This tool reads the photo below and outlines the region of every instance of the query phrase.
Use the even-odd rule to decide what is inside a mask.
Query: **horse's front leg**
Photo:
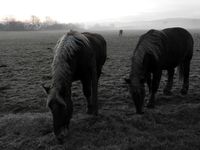
[[[173,84],[174,68],[167,70],[168,72],[168,78],[167,83],[163,91],[164,94],[167,95],[171,95],[172,94],[171,91]]]
[[[147,105],[148,108],[154,108],[155,106],[155,95],[158,89],[162,73],[162,71],[160,70],[158,71],[157,71],[153,73],[152,86],[150,94],[150,97],[148,102]]]

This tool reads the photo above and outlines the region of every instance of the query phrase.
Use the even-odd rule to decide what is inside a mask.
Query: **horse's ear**
[[[50,86],[45,86],[44,82],[42,85],[42,86],[44,90],[44,92],[48,95],[50,91]]]
[[[128,84],[132,83],[131,82],[130,79],[126,78],[124,78],[124,81]]]

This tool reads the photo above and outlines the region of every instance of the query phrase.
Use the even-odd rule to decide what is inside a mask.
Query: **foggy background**
[[[154,28],[158,29],[175,26],[179,26],[184,27],[190,29],[200,29],[200,1],[196,0],[139,0],[117,0],[119,1],[111,0],[103,0],[99,1],[95,0],[83,0],[85,1],[77,0],[53,0],[49,1],[45,0],[37,0],[31,1],[21,0],[15,1],[13,0],[1,1],[0,12],[0,30],[58,30],[73,29],[77,30],[79,29],[102,30],[129,29],[147,29]]]

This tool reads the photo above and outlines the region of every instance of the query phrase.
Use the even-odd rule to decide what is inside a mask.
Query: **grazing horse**
[[[89,114],[98,115],[98,103],[97,98],[98,86],[98,82],[101,72],[101,71],[106,59],[106,42],[102,36],[98,34],[90,33],[80,33],[72,31],[62,36],[58,42],[55,48],[54,57],[52,65],[52,82],[51,87],[44,87],[48,95],[47,104],[50,109],[52,113],[53,119],[54,132],[58,140],[61,141],[68,131],[70,120],[72,116],[73,110],[73,104],[71,100],[71,90],[72,82],[78,80],[82,81],[83,93],[87,100],[87,113]]]
[[[189,85],[189,80],[190,62],[192,58],[193,54],[193,39],[190,33],[186,30],[182,28],[177,27],[175,28],[168,28],[160,31],[156,30],[151,30],[141,36],[133,54],[132,61],[131,70],[129,78],[125,80],[129,83],[129,90],[136,107],[136,113],[143,114],[143,109],[145,93],[144,83],[146,82],[149,88],[150,96],[147,106],[149,108],[154,108],[155,99],[155,95],[158,89],[161,77],[162,70],[168,70],[168,80],[165,88],[164,89],[164,94],[170,94],[172,88],[173,82],[174,68],[178,66],[180,79],[183,79],[183,83],[181,91],[181,94],[187,94],[188,89]]]
[[[123,34],[123,30],[119,30],[119,36],[120,38]]]

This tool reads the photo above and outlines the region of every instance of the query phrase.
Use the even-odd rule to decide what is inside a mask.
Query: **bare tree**
[[[2,30],[13,31],[20,31],[24,30],[24,23],[20,21],[18,21],[13,17],[6,17],[4,18],[5,24],[3,25],[2,23],[1,28]]]
[[[58,23],[49,16],[46,16],[45,19],[44,24],[47,25],[52,25]]]
[[[41,22],[39,17],[32,15],[31,18],[31,23],[33,27],[34,30],[39,30],[41,26]]]

